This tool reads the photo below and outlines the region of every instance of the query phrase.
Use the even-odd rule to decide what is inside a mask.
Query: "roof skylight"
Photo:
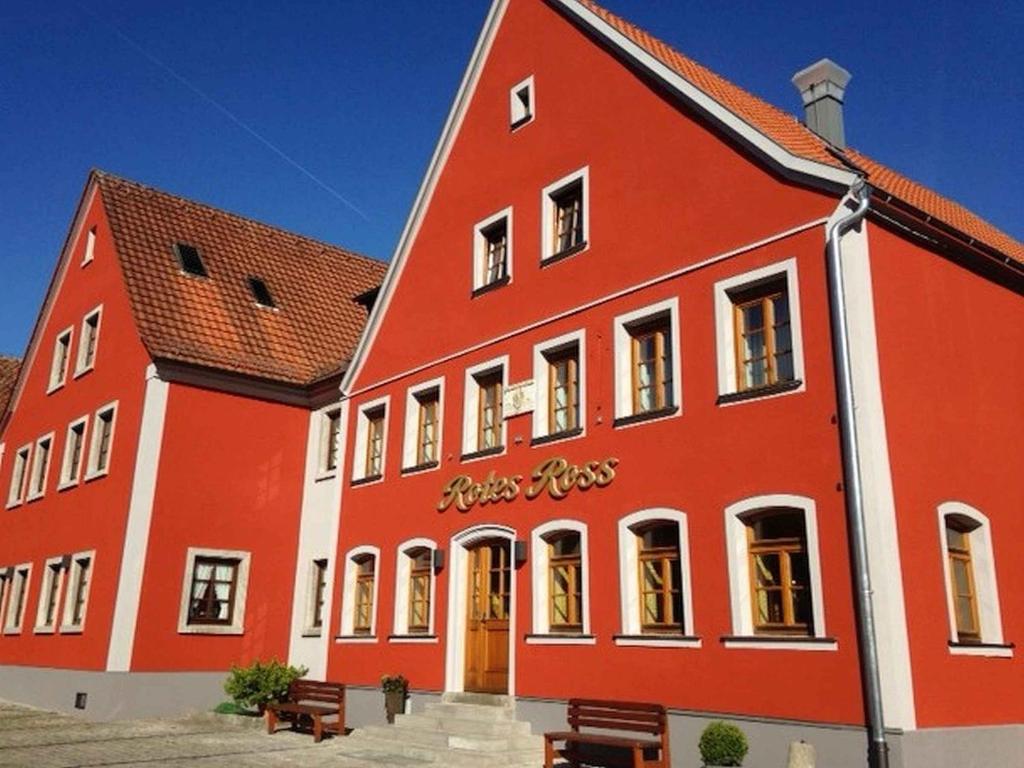
[[[265,282],[261,279],[256,277],[248,277],[247,281],[254,298],[258,305],[272,308],[276,306],[272,296]]]
[[[179,242],[174,245],[174,250],[183,271],[188,274],[200,277],[207,277],[208,275],[198,250],[195,246]]]

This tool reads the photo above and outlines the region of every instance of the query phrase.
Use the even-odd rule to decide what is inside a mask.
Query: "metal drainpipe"
[[[878,654],[874,620],[865,525],[863,491],[859,462],[859,450],[855,416],[856,406],[853,395],[850,346],[841,258],[840,237],[864,219],[870,205],[870,189],[860,177],[849,190],[858,201],[857,208],[830,226],[827,239],[827,266],[830,314],[838,405],[838,418],[845,489],[845,503],[853,562],[862,684],[866,698],[869,733],[868,761],[871,768],[889,768],[888,746],[885,735]]]

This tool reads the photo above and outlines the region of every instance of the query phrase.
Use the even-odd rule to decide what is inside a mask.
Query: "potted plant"
[[[388,724],[393,724],[395,720],[395,715],[403,712],[408,688],[408,680],[402,675],[384,675],[381,679],[381,685],[385,698],[385,710]]]
[[[232,666],[231,671],[224,685],[224,690],[237,704],[251,707],[255,707],[262,716],[268,703],[286,696],[290,682],[307,674],[307,668],[290,666],[275,660],[265,663],[256,660],[246,667]]]
[[[741,766],[748,749],[747,741],[741,729],[732,724],[721,721],[716,721],[709,724],[702,733],[699,742],[699,748],[704,766]]]

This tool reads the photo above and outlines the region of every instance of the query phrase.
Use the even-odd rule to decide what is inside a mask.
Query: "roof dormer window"
[[[252,294],[257,304],[264,307],[275,308],[276,305],[270,292],[267,286],[263,280],[259,278],[249,276],[247,281]]]
[[[187,274],[199,277],[208,277],[207,272],[198,250],[195,246],[179,242],[174,244],[174,251],[179,261],[182,271]]]

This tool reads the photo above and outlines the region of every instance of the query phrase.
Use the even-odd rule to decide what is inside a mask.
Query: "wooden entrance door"
[[[508,690],[510,581],[510,545],[508,541],[492,540],[480,544],[469,551],[469,585],[466,648],[465,691],[506,694]]]

